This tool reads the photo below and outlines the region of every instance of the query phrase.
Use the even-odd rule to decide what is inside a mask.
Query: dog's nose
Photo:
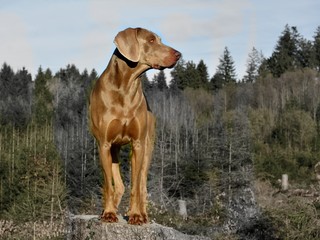
[[[175,50],[175,53],[174,53],[176,57],[177,60],[179,60],[181,56],[181,53],[179,51]]]

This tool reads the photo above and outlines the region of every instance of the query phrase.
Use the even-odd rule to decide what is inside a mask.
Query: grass
[[[269,182],[257,180],[255,183],[256,194],[257,200],[266,215],[271,221],[275,227],[276,233],[280,239],[289,240],[316,240],[320,239],[320,198],[316,196],[293,196],[290,191],[285,193],[279,192],[279,190],[274,188]],[[319,192],[320,186],[313,186],[314,190]],[[290,187],[294,190],[294,185]]]

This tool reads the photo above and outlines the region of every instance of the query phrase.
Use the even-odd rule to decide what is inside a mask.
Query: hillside
[[[215,75],[210,78],[207,73],[205,63],[181,60],[171,72],[170,82],[160,70],[151,81],[143,74],[144,91],[151,109],[157,118],[157,131],[155,148],[148,180],[149,208],[151,221],[177,229],[183,233],[206,236],[217,239],[320,239],[320,217],[319,182],[316,178],[315,167],[320,158],[320,50],[320,28],[312,42],[299,35],[296,28],[286,26],[271,57],[265,58],[255,50],[249,55],[247,75],[242,79],[236,79],[232,65],[231,54],[226,47]],[[88,130],[88,98],[91,88],[98,76],[95,70],[80,73],[76,66],[69,65],[54,74],[49,70],[40,68],[34,80],[25,68],[15,73],[8,64],[3,64],[0,74],[0,232],[10,239],[20,232],[29,237],[40,229],[56,229],[57,236],[50,235],[46,237],[63,237],[65,217],[68,213],[98,215],[101,211],[101,191],[102,179],[96,143]],[[127,191],[120,207],[120,214],[124,215],[129,202],[130,174],[130,146],[124,146],[121,152],[121,169]],[[184,218],[178,215],[178,200],[186,200],[188,218]],[[278,180],[285,172],[289,177],[289,191],[282,191]],[[309,192],[315,193],[312,197],[304,195]],[[297,188],[301,194],[293,193]]]

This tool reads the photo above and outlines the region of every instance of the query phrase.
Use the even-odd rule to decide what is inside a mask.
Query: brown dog
[[[91,130],[98,142],[100,158],[104,176],[104,210],[101,217],[104,222],[118,222],[116,213],[124,191],[124,186],[121,177],[119,167],[119,153],[121,145],[131,143],[132,149],[131,170],[132,174],[131,179],[131,195],[129,213],[129,224],[139,224],[147,223],[148,220],[146,208],[147,196],[147,174],[150,163],[154,142],[155,120],[153,115],[147,108],[147,103],[142,90],[142,85],[140,79],[141,74],[151,68],[160,69],[173,67],[179,59],[181,55],[178,51],[161,43],[160,38],[155,34],[145,29],[139,28],[129,28],[118,33],[114,41],[117,47],[106,69],[96,83],[91,94],[90,101]]]

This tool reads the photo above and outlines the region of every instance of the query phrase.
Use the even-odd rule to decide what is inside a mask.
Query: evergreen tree
[[[85,89],[87,90],[89,95],[88,96],[90,95],[92,87],[98,78],[99,77],[97,71],[94,69],[93,68],[89,76],[89,85],[85,85]]]
[[[217,71],[211,79],[209,85],[209,89],[214,91],[218,90],[222,88],[224,84],[224,78],[222,74],[218,72]]]
[[[188,87],[195,89],[200,88],[201,86],[200,73],[198,72],[196,64],[192,61],[189,61],[186,63],[184,75],[184,80],[182,84],[183,88],[184,89]]]
[[[199,81],[200,79],[199,86],[201,88],[207,89],[208,88],[209,76],[207,67],[203,60],[200,60],[197,66],[197,70],[199,75]]]
[[[287,70],[292,70],[303,67],[307,66],[309,61],[307,56],[303,52],[305,49],[310,48],[310,44],[307,43],[303,40],[296,27],[289,27],[289,25],[286,25],[284,30],[278,41],[274,51],[271,56],[268,60],[268,67],[270,71],[274,76],[279,77]]]
[[[298,51],[296,56],[298,65],[296,66],[299,68],[313,68],[315,64],[314,57],[313,47],[312,42],[306,39],[302,38],[299,40],[298,47]]]
[[[14,73],[12,69],[8,64],[4,63],[1,69],[0,74],[0,100],[4,100],[8,98],[9,92],[14,88],[13,84],[14,85],[13,79],[14,77]]]
[[[263,58],[258,70],[258,73],[259,77],[265,77],[269,74],[271,74],[271,73],[268,66],[268,59],[264,58]]]
[[[227,47],[226,46],[223,55],[219,60],[220,62],[217,68],[217,76],[221,77],[222,79],[222,85],[234,82],[235,84],[236,80],[236,76],[234,62],[230,53]]]
[[[159,73],[154,76],[153,80],[155,87],[157,87],[160,91],[164,91],[164,90],[168,89],[167,83],[166,82],[166,78],[165,74],[163,70],[160,70]]]
[[[94,69],[93,68],[90,74],[90,80],[92,81],[97,79],[98,77],[97,71]]]
[[[50,69],[48,68],[47,68],[44,74],[45,79],[49,80],[52,79],[53,75],[52,77],[52,73]]]
[[[66,195],[66,190],[61,178],[62,169],[60,159],[53,143],[53,132],[49,125],[36,126],[29,124],[27,128],[17,129],[13,127],[1,126],[0,130],[0,154],[1,158],[0,165],[0,180],[1,184],[0,199],[0,216],[20,222],[49,220],[51,221],[59,215],[63,213],[64,206],[64,199]],[[1,151],[4,148],[9,148],[10,145],[15,147],[11,150]]]
[[[319,71],[320,71],[320,27],[319,25],[315,33],[313,45],[314,61],[315,68]]]
[[[60,71],[54,76],[60,78],[62,82],[69,83],[77,81],[81,81],[81,75],[79,71],[75,65],[73,64],[68,64],[65,69],[60,69]]]
[[[32,94],[31,88],[32,84],[32,78],[30,73],[24,68],[23,69],[17,72],[14,77],[13,81],[14,83],[11,94],[11,98],[13,101],[13,103],[11,107],[7,106],[13,111],[16,113],[12,115],[11,120],[15,125],[21,127],[26,125],[30,119],[31,117],[31,102],[32,98],[31,94]]]
[[[150,82],[146,73],[144,73],[141,75],[141,79],[143,90],[146,94],[148,92],[153,88],[153,84]]]
[[[33,110],[35,121],[39,124],[43,124],[47,122],[45,121],[50,121],[52,116],[52,95],[49,90],[47,86],[47,82],[52,78],[51,72],[48,68],[45,73],[43,72],[41,67],[39,67],[37,75],[35,79],[34,100],[33,106]]]
[[[171,74],[172,78],[169,85],[171,90],[182,90],[184,89],[184,85],[185,69],[185,61],[181,58],[177,63],[171,72]]]
[[[218,72],[222,73],[225,83],[237,82],[236,81],[236,76],[234,62],[227,47],[226,47],[224,51],[223,57],[224,58],[220,59],[220,64],[218,67]]]
[[[247,67],[246,74],[244,77],[244,81],[247,82],[251,82],[251,83],[255,81],[259,75],[259,69],[262,63],[263,57],[261,53],[260,53],[253,47],[252,51],[249,54],[247,62]]]
[[[23,99],[24,101],[28,101],[31,99],[29,99],[31,94],[30,90],[30,86],[32,82],[32,78],[30,73],[24,68],[23,69],[18,71],[15,75],[13,81],[14,84],[13,85],[10,91],[12,93],[11,94]]]
[[[6,124],[10,123],[18,127],[21,127],[25,125],[30,117],[30,108],[31,88],[32,80],[31,76],[25,68],[19,71],[15,74],[11,68],[11,67],[6,64],[4,64],[1,70],[0,75],[0,118],[2,124]]]
[[[80,85],[83,86],[84,92],[88,100],[91,93],[92,87],[97,79],[98,77],[97,73],[95,69],[92,69],[90,76],[87,70],[86,68],[82,73],[80,77]]]
[[[268,60],[268,67],[270,71],[274,76],[278,77],[285,72],[285,71],[293,68],[293,54],[296,50],[295,44],[292,38],[292,37],[289,26],[287,25],[286,24],[285,29],[279,39],[275,48],[275,50],[272,54],[272,55]]]
[[[84,86],[85,89],[89,87],[91,83],[91,80],[88,73],[87,69],[83,69],[85,70],[81,73],[80,79],[80,83],[83,87]],[[88,94],[87,96],[89,96]]]
[[[173,89],[178,90],[176,89],[184,90],[184,89],[189,87],[194,89],[201,88],[207,89],[208,87],[208,74],[207,67],[202,59],[197,65],[192,61],[189,61],[185,62],[184,60],[180,60],[171,72],[172,80],[171,78],[170,85],[170,89]]]

